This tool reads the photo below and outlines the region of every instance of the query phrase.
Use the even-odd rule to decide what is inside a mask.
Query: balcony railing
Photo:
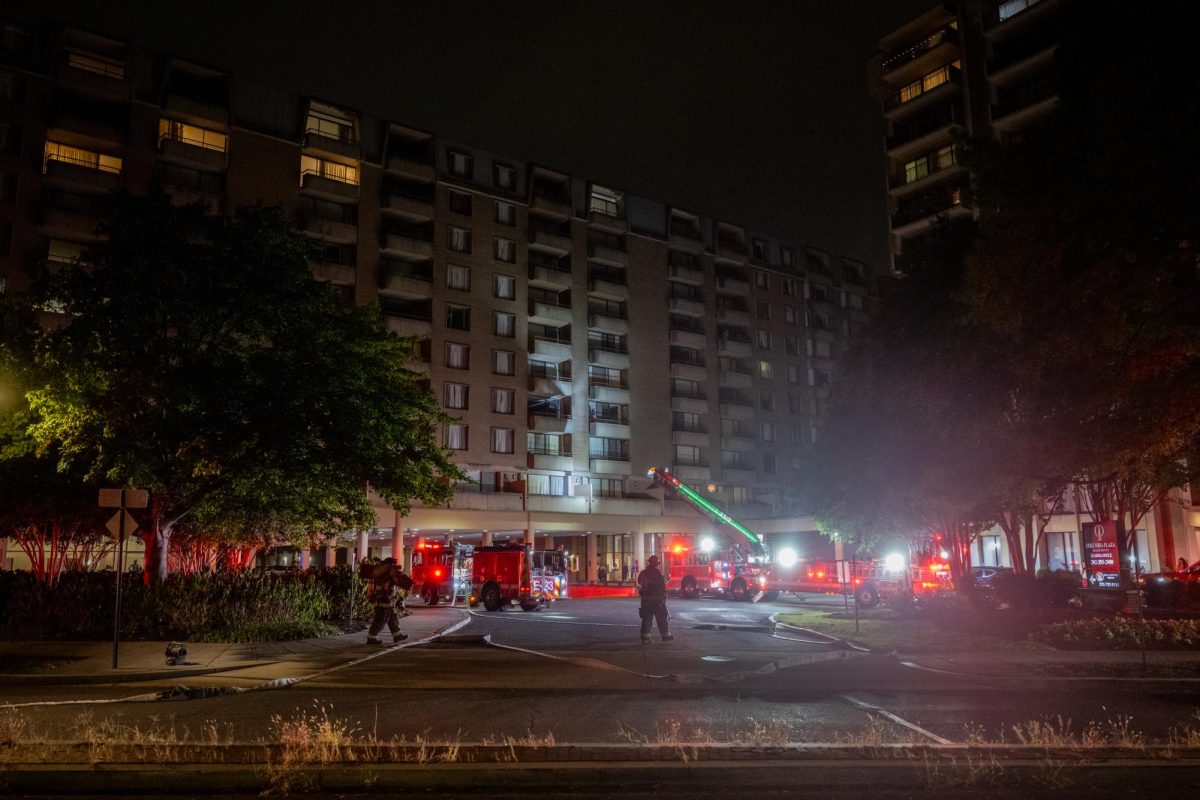
[[[916,60],[927,53],[944,44],[958,45],[958,31],[951,27],[947,27],[940,30],[923,40],[883,61],[882,70],[884,75]]]
[[[903,125],[896,126],[893,132],[886,140],[886,148],[890,150],[912,142],[940,129],[953,125],[963,125],[962,114],[956,106],[947,106],[932,113],[922,116]]]
[[[893,229],[942,212],[962,204],[962,193],[960,188],[954,187],[949,189],[922,195],[905,204],[901,204],[892,215],[892,225]]]
[[[923,97],[940,88],[954,86],[961,86],[962,81],[961,70],[950,65],[946,65],[889,95],[885,102],[885,109],[889,111]]]
[[[1025,86],[1016,91],[1001,98],[992,108],[992,116],[993,122],[999,120],[1013,113],[1042,101],[1056,96],[1057,88],[1055,81],[1049,77],[1036,83]]]

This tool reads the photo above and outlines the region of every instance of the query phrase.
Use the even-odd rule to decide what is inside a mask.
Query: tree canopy
[[[88,480],[150,489],[148,557],[156,577],[165,577],[170,532],[186,515],[219,527],[301,539],[376,524],[366,488],[404,512],[413,498],[443,503],[458,472],[436,437],[443,419],[435,400],[406,365],[413,345],[382,330],[377,307],[345,308],[330,287],[313,280],[309,265],[311,246],[276,209],[242,208],[227,218],[211,218],[200,207],[175,207],[161,200],[116,196],[101,229],[103,240],[88,251],[84,262],[41,277],[27,299],[33,307],[61,312],[47,324],[27,330],[38,383],[27,392],[30,435],[61,470],[79,470]]]

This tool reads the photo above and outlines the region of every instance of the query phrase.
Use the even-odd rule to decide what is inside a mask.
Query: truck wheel
[[[520,606],[523,610],[527,612],[536,610],[540,605],[537,601],[533,600],[525,600],[520,602]]]
[[[730,589],[731,598],[735,601],[742,602],[747,601],[750,597],[746,583],[742,578],[737,578],[732,583]]]
[[[698,586],[694,578],[689,576],[682,581],[680,592],[683,599],[696,599],[699,594]]]
[[[864,584],[857,589],[855,595],[857,601],[860,606],[868,609],[873,608],[879,604],[879,596],[877,591],[873,585],[869,584]]]
[[[422,596],[427,606],[437,606],[439,602],[439,594],[437,586],[428,586],[423,591]]]
[[[497,611],[501,609],[502,605],[502,601],[500,589],[498,585],[494,583],[489,583],[483,587],[481,594],[481,601],[487,611]]]

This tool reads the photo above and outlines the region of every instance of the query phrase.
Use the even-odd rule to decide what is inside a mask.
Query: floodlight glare
[[[713,550],[715,546],[713,539],[709,538],[703,538],[700,543],[701,549],[706,552],[709,552]]]
[[[780,565],[786,567],[794,566],[798,559],[797,552],[790,548],[785,548],[779,551],[777,559]]]
[[[902,571],[905,566],[905,560],[904,556],[898,553],[893,553],[886,556],[884,564],[886,570],[891,571]]]

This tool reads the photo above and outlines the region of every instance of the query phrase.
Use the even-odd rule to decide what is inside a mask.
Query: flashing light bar
[[[703,509],[720,521],[734,528],[755,545],[762,546],[762,541],[760,537],[738,522],[722,510],[696,492],[666,470],[658,470],[652,467],[648,471],[647,476],[653,478],[657,475],[678,492],[682,494],[694,504]]]

